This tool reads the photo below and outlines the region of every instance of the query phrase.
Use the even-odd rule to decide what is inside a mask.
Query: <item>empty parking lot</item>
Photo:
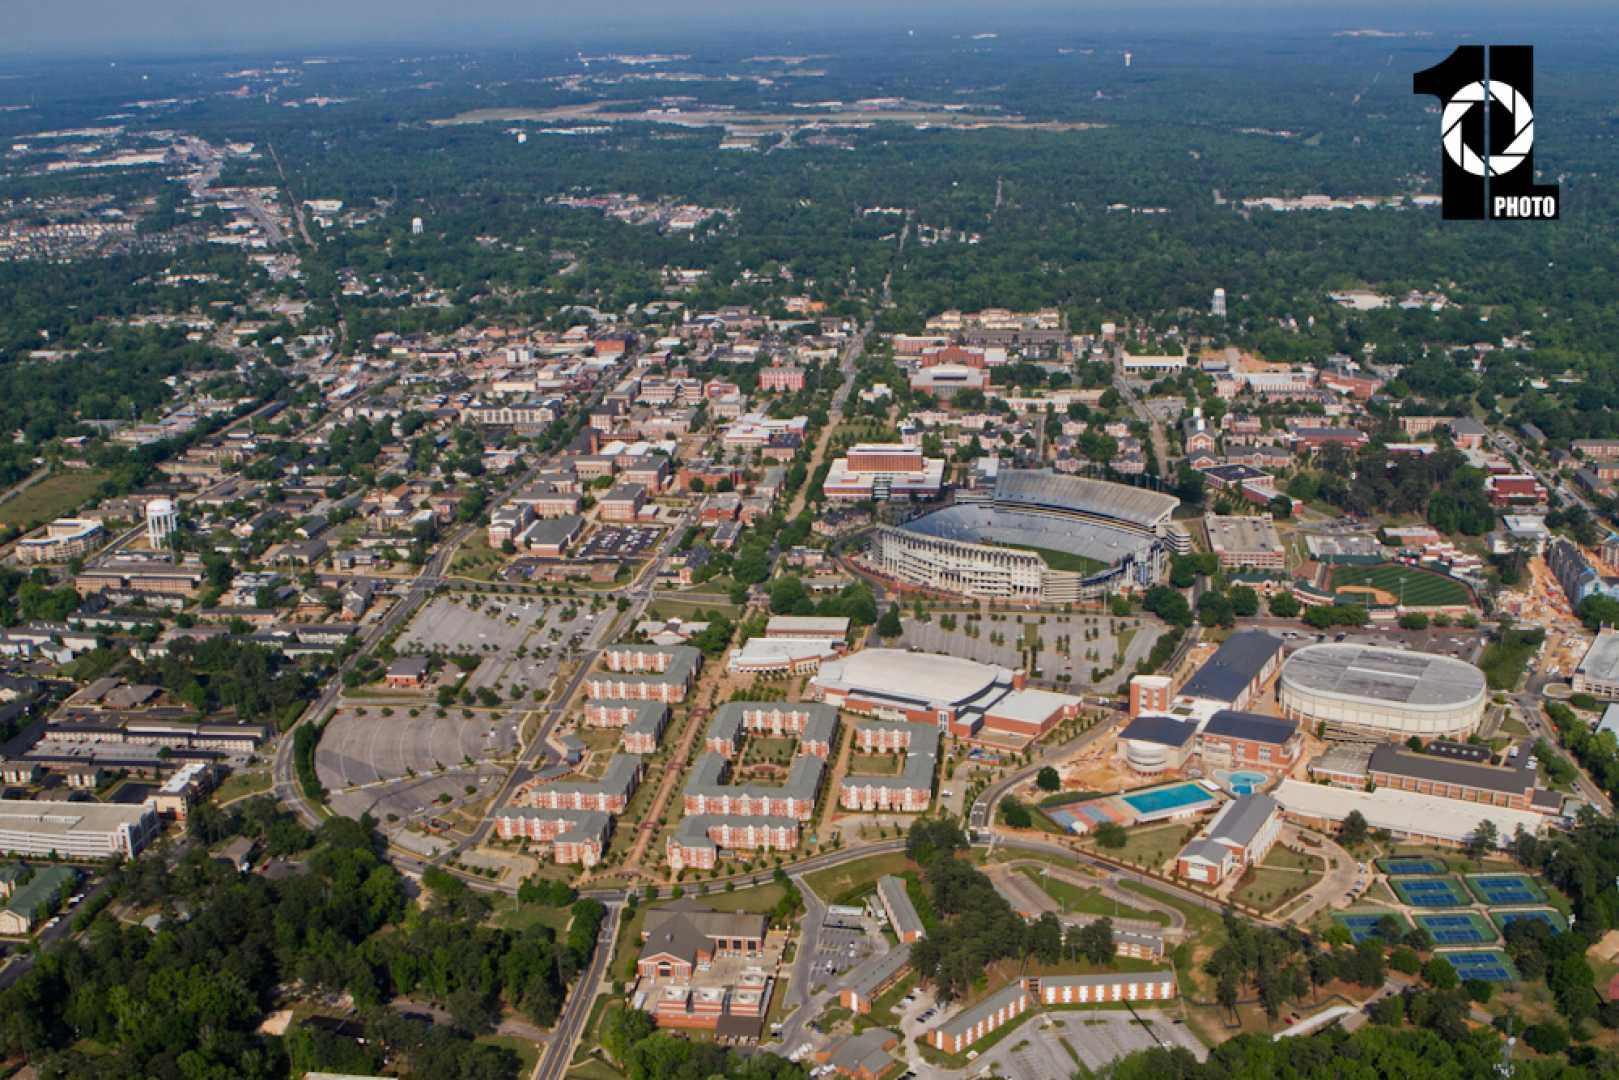
[[[1069,1075],[1074,1071],[1070,1047],[1086,1068],[1096,1073],[1129,1054],[1161,1045],[1186,1047],[1200,1062],[1207,1057],[1207,1050],[1184,1025],[1175,1023],[1172,1014],[1143,1010],[1138,1021],[1127,1012],[1103,1013],[1087,1010],[1057,1011],[1034,1017],[975,1062],[975,1075],[986,1071],[1013,1080],[1040,1080]]]

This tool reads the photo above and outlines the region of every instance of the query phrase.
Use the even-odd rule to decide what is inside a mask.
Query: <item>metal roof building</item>
[[[1325,723],[1332,732],[1355,737],[1463,737],[1475,730],[1482,718],[1487,698],[1484,674],[1471,664],[1448,657],[1375,646],[1327,643],[1307,646],[1292,654],[1283,666],[1277,692],[1285,715],[1310,724]]]
[[[1182,687],[1177,697],[1223,702],[1238,709],[1246,704],[1251,692],[1265,677],[1282,652],[1284,642],[1279,638],[1261,630],[1244,630],[1233,633]]]

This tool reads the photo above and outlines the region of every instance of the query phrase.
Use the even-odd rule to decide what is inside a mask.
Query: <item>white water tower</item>
[[[413,217],[411,225],[411,231],[413,236],[421,236],[424,232],[424,220],[420,217]]]
[[[173,500],[166,498],[157,498],[149,501],[146,506],[146,521],[149,543],[153,549],[162,549],[167,546],[168,540],[178,527],[178,512]]]
[[[1125,51],[1123,54],[1124,67],[1128,68],[1132,66],[1133,54],[1129,51]]]

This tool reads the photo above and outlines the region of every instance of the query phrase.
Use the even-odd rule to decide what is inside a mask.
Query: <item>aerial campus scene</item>
[[[14,14],[0,49],[0,858],[0,1079],[961,1080],[1619,1076],[1619,402],[1614,13],[1599,5],[903,3],[538,5],[502,0],[202,5],[68,0]]]

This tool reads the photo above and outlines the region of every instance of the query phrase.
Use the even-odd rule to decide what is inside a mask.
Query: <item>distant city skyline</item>
[[[145,0],[137,4],[107,0],[65,0],[47,5],[34,0],[25,14],[12,13],[0,55],[134,55],[183,52],[251,53],[265,50],[415,43],[459,46],[496,45],[536,46],[555,39],[598,39],[611,36],[648,40],[728,25],[751,32],[779,26],[784,35],[849,25],[900,24],[913,18],[928,29],[990,32],[1038,23],[1064,22],[1080,32],[1232,30],[1259,32],[1281,29],[1388,27],[1402,29],[1467,22],[1477,27],[1472,36],[1496,36],[1509,31],[1524,35],[1561,17],[1576,20],[1612,11],[1598,0],[1566,0],[1553,10],[1538,7],[1531,12],[1502,0],[1471,4],[1448,0],[1414,9],[1409,5],[1380,2],[1347,8],[1321,0],[1232,0],[1192,5],[1180,0],[1143,0],[1132,4],[1018,0],[1011,6],[961,0],[822,0],[812,8],[763,5],[732,0],[698,0],[682,5],[674,18],[668,5],[646,0],[611,0],[585,9],[513,0],[475,0],[450,8],[434,0],[286,0],[274,5],[240,7],[187,0]],[[1233,24],[1233,14],[1263,12],[1263,22]]]

